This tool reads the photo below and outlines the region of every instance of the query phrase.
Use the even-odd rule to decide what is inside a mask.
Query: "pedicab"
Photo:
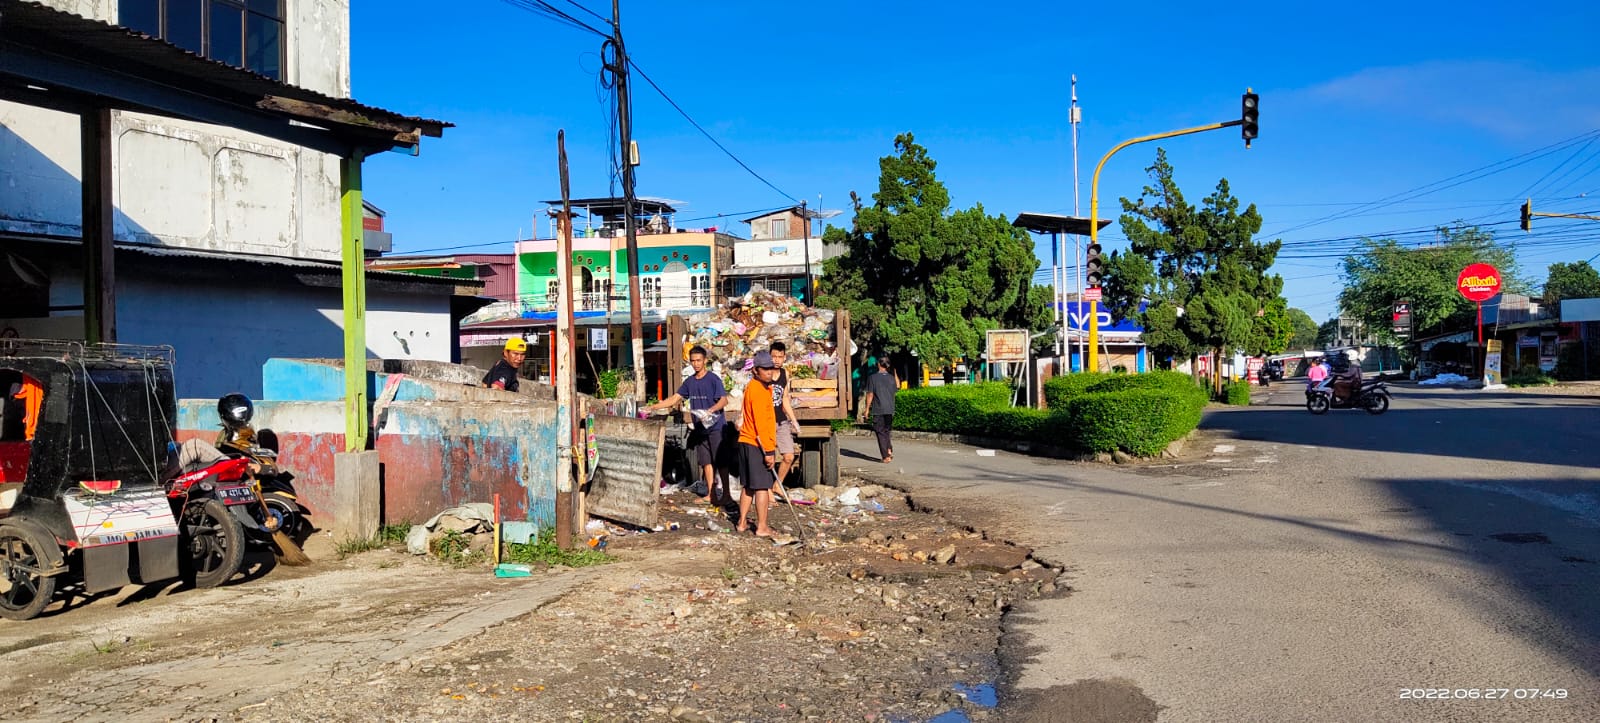
[[[8,339],[0,340],[0,390],[4,413],[0,415],[0,617],[24,621],[39,614],[54,600],[59,587],[91,595],[128,585],[157,582],[194,574],[217,557],[219,546],[240,547],[239,524],[222,505],[203,499],[171,499],[166,483],[175,462],[172,428],[176,421],[172,348],[162,347]]]

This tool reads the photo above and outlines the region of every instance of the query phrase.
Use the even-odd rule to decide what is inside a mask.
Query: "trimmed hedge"
[[[981,428],[984,423],[984,412],[1009,408],[1011,393],[1010,386],[1003,382],[984,382],[976,384],[930,387],[902,390],[896,394],[895,428],[922,431],[976,433],[967,431]]]
[[[1237,406],[1248,406],[1250,403],[1250,386],[1248,382],[1244,381],[1233,381],[1224,385],[1223,394],[1223,400],[1227,404]]]
[[[1136,375],[1076,374],[1051,379],[1044,385],[1050,411],[1010,407],[1010,387],[1002,382],[920,388],[898,392],[894,425],[896,429],[1026,440],[1079,449],[1088,452],[1107,452],[1118,449],[1140,456],[1153,456],[1197,427],[1209,395],[1186,375],[1172,371]]]
[[[1079,448],[1095,452],[1107,452],[1118,449],[1140,456],[1154,456],[1159,454],[1172,442],[1184,436],[1198,426],[1205,404],[1203,395],[1188,393],[1182,394],[1160,389],[1130,389],[1123,391],[1088,393],[1071,400],[1066,411],[1072,421],[1073,440]]]
[[[1125,375],[1100,372],[1082,372],[1052,377],[1044,383],[1044,395],[1049,409],[1064,409],[1070,399],[1087,392],[1092,386],[1111,379],[1130,378]]]
[[[1198,395],[1203,399],[1206,395],[1205,391],[1187,374],[1171,371],[1157,371],[1143,374],[1113,376],[1090,386],[1086,391],[1092,393],[1114,392],[1141,389],[1167,391],[1182,395]]]

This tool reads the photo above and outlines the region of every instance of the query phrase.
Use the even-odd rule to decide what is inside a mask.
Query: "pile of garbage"
[[[841,362],[834,326],[835,314],[832,310],[810,308],[794,298],[773,292],[753,290],[743,296],[731,300],[722,308],[688,317],[690,345],[700,345],[708,350],[711,371],[721,377],[731,396],[730,408],[737,409],[744,389],[752,379],[754,354],[769,350],[773,342],[783,342],[787,348],[787,368],[791,379],[791,401],[798,408],[829,408],[838,404],[837,377],[847,371],[847,365]],[[692,373],[686,364],[683,374]],[[854,350],[845,350],[846,357]]]
[[[1467,377],[1457,374],[1451,373],[1442,373],[1434,377],[1417,382],[1419,385],[1438,386],[1449,386],[1470,383],[1472,380]]]

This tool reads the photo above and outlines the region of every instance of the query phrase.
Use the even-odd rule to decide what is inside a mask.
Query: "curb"
[[[893,430],[893,435],[899,438],[923,441],[950,442],[995,449],[1000,449],[1030,456],[1046,457],[1074,461],[1094,461],[1094,455],[1085,455],[1075,450],[1040,443],[980,436],[903,430]],[[838,433],[858,437],[874,437],[872,431],[853,428]]]

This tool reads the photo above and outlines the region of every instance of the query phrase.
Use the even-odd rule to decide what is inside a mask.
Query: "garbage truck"
[[[721,376],[733,400],[729,402],[730,422],[738,415],[741,393],[750,380],[750,363],[755,353],[769,349],[773,342],[782,341],[787,347],[791,402],[798,420],[796,465],[788,479],[808,488],[839,483],[839,446],[834,421],[851,419],[852,399],[851,358],[855,350],[850,338],[848,313],[843,310],[814,309],[781,294],[756,291],[733,299],[708,313],[669,317],[667,327],[668,379],[680,380],[692,372],[688,363],[688,351],[697,345],[707,348],[711,370]]]

